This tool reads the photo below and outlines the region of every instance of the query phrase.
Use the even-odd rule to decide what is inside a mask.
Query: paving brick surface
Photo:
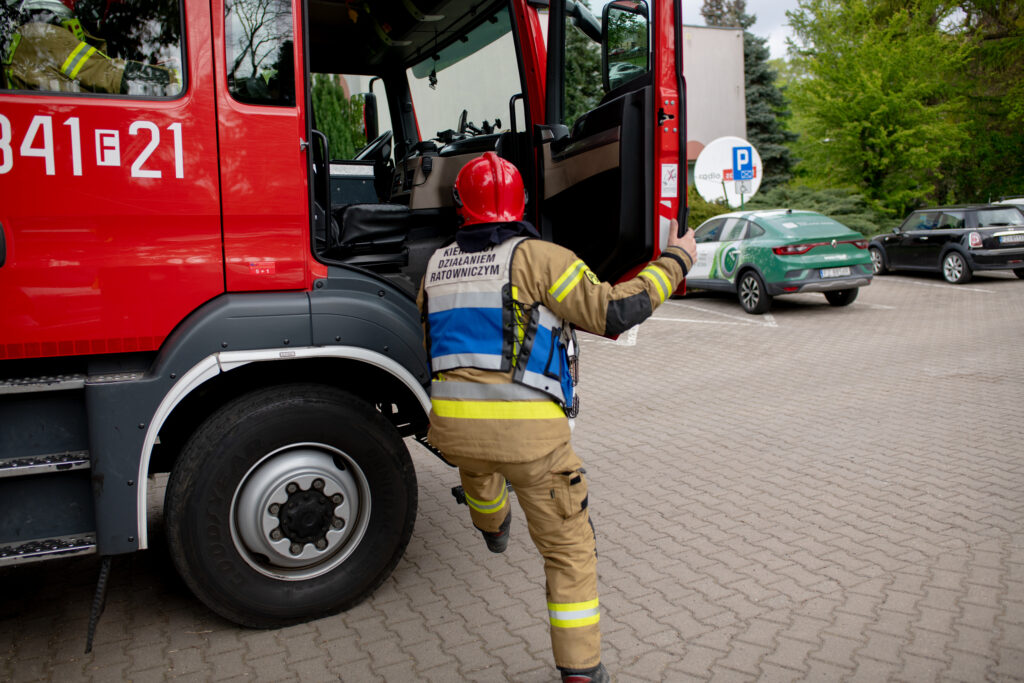
[[[587,465],[598,542],[605,661],[618,681],[1024,681],[1024,292],[1024,281],[995,273],[956,288],[935,277],[878,277],[849,308],[831,308],[819,294],[777,299],[770,316],[746,316],[728,296],[698,295],[668,302],[649,322],[615,342],[583,336],[581,410],[573,441]],[[178,580],[162,542],[159,479],[152,488],[151,550],[115,560],[108,603],[92,655],[81,654],[97,564],[93,557],[0,571],[0,681],[407,681],[552,681],[542,569],[517,508],[513,541],[504,556],[486,552],[463,507],[455,506],[449,493],[458,475],[410,441],[419,479],[420,509],[411,544],[391,577],[366,601],[344,614],[276,631],[243,630],[211,614]]]

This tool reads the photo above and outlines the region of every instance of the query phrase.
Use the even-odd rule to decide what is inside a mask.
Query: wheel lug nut
[[[327,545],[326,539],[322,538],[316,541],[315,545],[318,550],[322,550],[326,549]]]
[[[280,510],[280,505],[276,503],[269,505],[269,513],[275,516],[279,514]]]
[[[297,490],[298,492],[298,485],[294,483],[291,483],[287,485],[286,490],[289,494],[294,494]]]
[[[283,533],[280,528],[274,528],[270,533],[270,538],[275,541],[283,539]]]
[[[332,495],[332,502],[336,504],[336,505],[340,505],[343,501],[344,499],[341,493],[337,494]]]
[[[345,522],[343,519],[335,517],[332,521],[332,528],[337,529],[341,529],[345,526]]]
[[[296,543],[292,543],[290,548],[290,552],[294,555],[298,555],[302,552],[304,544]]]
[[[318,479],[314,480],[313,484],[312,485],[314,489],[321,490],[323,489],[325,485],[324,480],[318,478]]]

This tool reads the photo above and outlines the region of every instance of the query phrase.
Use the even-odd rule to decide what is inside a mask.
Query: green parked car
[[[817,212],[781,209],[777,210],[732,212],[714,217],[704,222],[696,229],[697,260],[687,277],[687,288],[734,292],[746,313],[762,314],[770,310],[773,296],[803,292],[822,292],[832,306],[846,306],[854,301],[860,287],[871,284],[873,269],[867,241],[863,235]]]

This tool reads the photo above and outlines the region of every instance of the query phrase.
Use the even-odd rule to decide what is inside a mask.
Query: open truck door
[[[630,275],[656,255],[667,239],[669,220],[676,217],[685,226],[686,169],[679,152],[685,148],[680,9],[678,0],[614,0],[603,7],[600,23],[581,5],[570,1],[550,4],[546,69],[545,122],[539,131],[539,173],[542,195],[539,222],[544,237],[574,250],[602,279],[617,280]],[[566,42],[569,31],[580,31],[600,45],[603,97],[596,107],[578,117],[569,129],[565,122]]]

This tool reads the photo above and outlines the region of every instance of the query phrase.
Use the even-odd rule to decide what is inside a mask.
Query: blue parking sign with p
[[[739,146],[732,148],[733,176],[734,180],[752,180],[754,177],[754,170],[752,146]]]

